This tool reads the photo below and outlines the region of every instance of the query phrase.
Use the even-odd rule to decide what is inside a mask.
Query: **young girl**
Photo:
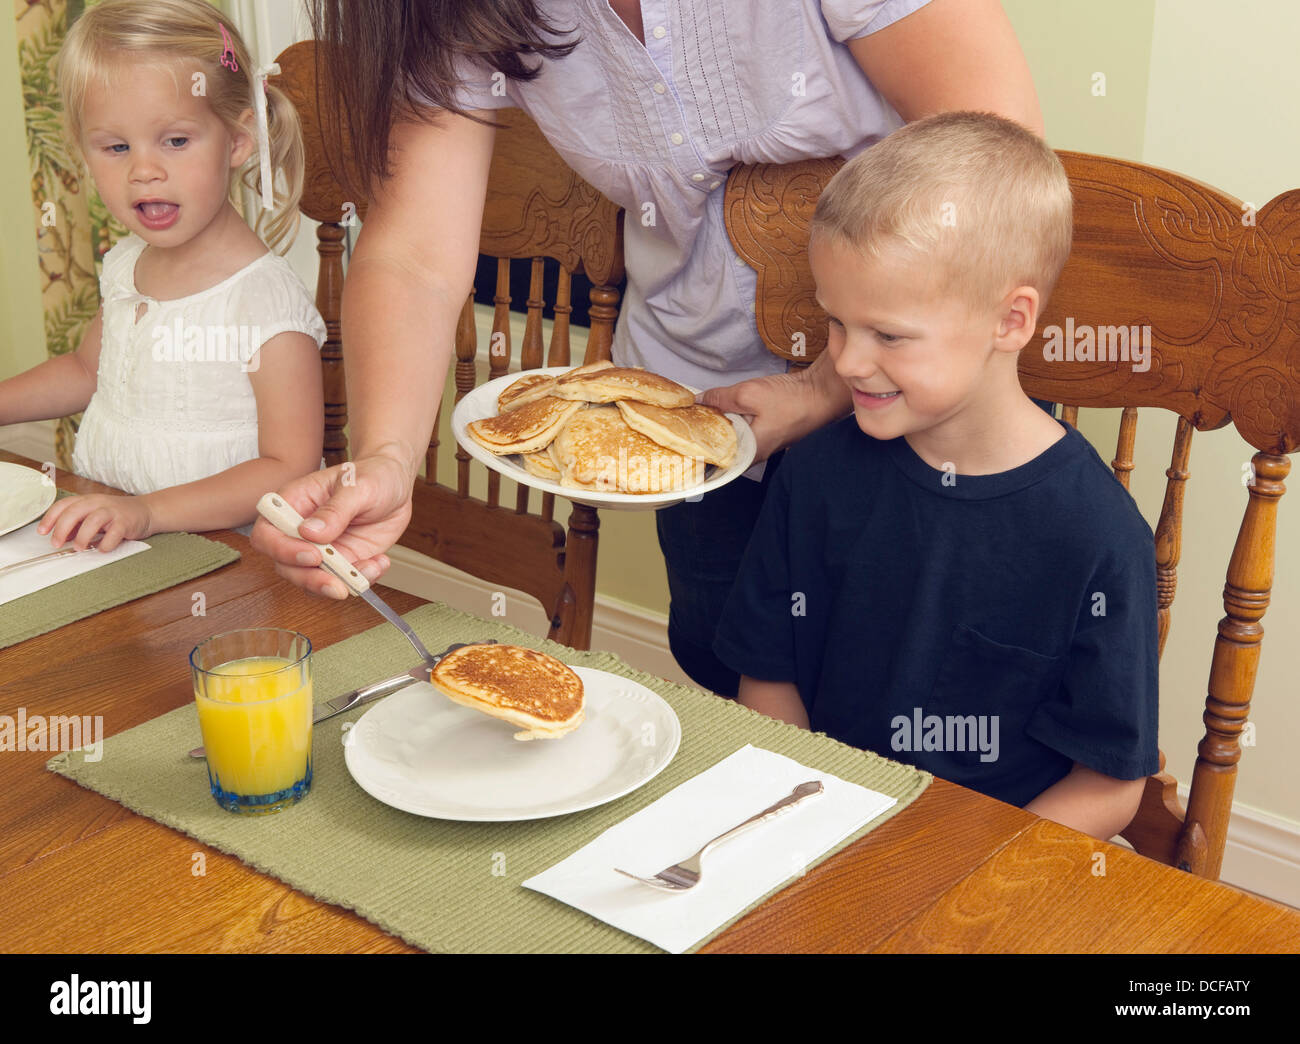
[[[107,0],[82,14],[69,31],[57,65],[67,137],[85,164],[109,212],[131,232],[103,257],[100,309],[77,349],[0,383],[0,424],[57,417],[85,409],[72,458],[75,472],[130,494],[74,496],[56,500],[37,527],[57,548],[69,541],[109,552],[121,542],[167,531],[251,527],[259,496],[322,466],[323,395],[318,351],[327,331],[307,291],[285,260],[270,251],[229,202],[232,181],[247,164],[244,180],[272,210],[265,231],[272,246],[293,238],[303,177],[303,147],[297,115],[287,98],[254,69],[241,37],[220,12],[200,0]],[[288,190],[272,197],[273,169],[281,170]]]

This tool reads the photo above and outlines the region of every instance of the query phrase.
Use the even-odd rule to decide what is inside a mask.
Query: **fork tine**
[[[647,878],[639,876],[618,868],[613,868],[619,873],[643,884],[666,891],[681,891],[686,890],[691,886],[675,883],[661,875],[657,875],[653,878]]]
[[[682,889],[693,888],[699,881],[699,875],[692,872],[679,864],[669,867],[654,876],[659,879],[668,883],[675,888]]]

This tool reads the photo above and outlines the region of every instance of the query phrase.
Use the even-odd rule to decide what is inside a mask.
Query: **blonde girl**
[[[72,461],[75,472],[125,491],[125,496],[73,496],[56,501],[38,525],[55,546],[97,544],[102,551],[164,531],[251,527],[259,496],[321,466],[323,414],[319,348],[327,332],[309,294],[290,267],[245,223],[230,201],[232,183],[240,175],[263,203],[258,226],[272,246],[287,246],[296,231],[303,167],[300,121],[287,97],[264,79],[279,68],[256,69],[238,32],[223,14],[200,0],[104,0],[72,24],[57,64],[68,142],[82,160],[107,208],[130,232],[105,255],[100,283],[102,306],[77,349],[0,383],[0,424],[62,416],[85,409]]]

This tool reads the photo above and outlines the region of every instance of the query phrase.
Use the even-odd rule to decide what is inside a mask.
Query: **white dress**
[[[133,270],[146,242],[132,234],[119,241],[104,257],[100,282],[104,327],[95,390],[77,434],[72,462],[75,473],[137,495],[205,478],[259,456],[256,401],[248,374],[262,361],[251,357],[265,341],[288,330],[306,333],[322,346],[327,329],[305,286],[285,259],[269,251],[217,285],[183,298],[160,301],[137,292]],[[136,318],[141,303],[146,310]]]

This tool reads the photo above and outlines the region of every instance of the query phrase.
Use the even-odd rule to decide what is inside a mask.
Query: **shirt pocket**
[[[1064,655],[1049,656],[1028,648],[1001,643],[962,623],[954,629],[952,641],[939,669],[925,712],[944,720],[945,735],[979,737],[979,743],[956,743],[946,753],[956,763],[973,767],[996,759],[1005,768],[1021,762],[1027,754],[1025,744],[1041,745],[1026,736],[1026,728],[1038,707],[1056,696],[1068,658]]]

